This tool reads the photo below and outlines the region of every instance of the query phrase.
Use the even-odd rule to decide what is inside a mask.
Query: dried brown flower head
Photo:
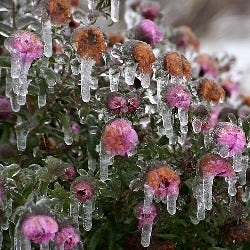
[[[169,74],[172,76],[178,77],[181,78],[185,77],[186,80],[188,80],[192,77],[191,66],[187,59],[181,54],[177,52],[169,52],[165,55],[164,62],[164,67],[168,74]]]
[[[198,92],[201,98],[202,98],[208,101],[218,102],[224,99],[225,95],[225,93],[223,89],[220,85],[216,83],[212,80],[205,78],[203,78],[199,84],[198,88]]]
[[[53,24],[60,25],[65,24],[70,22],[71,11],[70,8],[71,8],[69,0],[48,0],[46,7],[47,12],[50,17],[51,21]]]
[[[109,33],[108,36],[109,42],[108,46],[111,47],[113,47],[114,44],[119,43],[124,43],[125,38],[123,34],[121,33],[115,32],[117,33]]]
[[[250,96],[241,95],[241,97],[243,101],[244,104],[248,106],[250,106]]]
[[[142,42],[137,42],[134,46],[134,52],[133,50],[134,59],[138,62],[138,66],[141,71],[149,74],[152,75],[153,71],[152,66],[156,59],[152,49],[150,45],[146,43]]]
[[[105,52],[107,47],[105,41],[104,37],[102,33],[98,28],[92,27],[81,27],[74,32],[73,37],[73,42],[74,42],[76,46],[76,50],[79,55],[84,58],[94,59],[95,61],[99,61],[102,53]]]

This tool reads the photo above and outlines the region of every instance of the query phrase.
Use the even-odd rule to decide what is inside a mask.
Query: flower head
[[[127,113],[128,112],[127,101],[126,97],[118,93],[112,93],[108,96],[106,105],[108,109],[112,111],[115,114]]]
[[[41,57],[43,53],[43,43],[37,35],[28,31],[17,31],[8,38],[6,39],[5,44],[6,49],[11,53],[11,56],[15,56],[16,58],[15,59],[19,60],[22,62],[27,62],[31,64],[33,61]]]
[[[214,133],[214,138],[218,148],[224,147],[225,148],[226,147],[228,151],[228,157],[234,156],[237,153],[242,153],[246,144],[246,138],[243,130],[239,127],[231,123],[227,122],[219,122],[215,128]]]
[[[121,155],[119,156],[124,156],[134,150],[138,141],[138,136],[136,132],[133,128],[131,122],[125,119],[116,119],[106,125],[102,137],[102,144],[103,148],[108,155],[112,156]]]
[[[191,102],[191,95],[187,89],[182,85],[176,85],[171,87],[170,88],[170,89],[166,91],[165,98],[165,100],[170,107],[174,107],[179,108],[186,110],[188,110]]]
[[[70,1],[68,0],[48,0],[48,1],[46,5],[46,10],[49,16],[52,23],[56,25],[60,25],[65,24],[70,22],[71,10]]]
[[[143,226],[143,225],[148,224],[153,224],[154,221],[157,215],[157,213],[156,206],[153,204],[151,204],[150,210],[151,210],[149,214],[145,214],[143,211],[143,204],[138,204],[135,209],[135,215],[137,219],[138,217],[139,222],[138,227],[139,231]]]
[[[131,113],[135,112],[136,110],[137,109],[138,109],[140,105],[140,101],[138,97],[136,96],[131,96],[127,98],[127,102],[128,112]]]
[[[76,174],[76,170],[74,166],[68,166],[70,167],[66,168],[65,172],[65,176],[64,174],[66,180],[68,181],[72,181],[74,178]]]
[[[200,160],[198,164],[198,167],[203,176],[208,176],[206,175],[213,176],[217,176],[228,177],[235,176],[235,174],[234,170],[232,166],[227,160],[223,158],[218,155],[214,154],[205,154]]]
[[[173,170],[164,164],[163,166],[159,166],[155,168],[153,168],[146,173],[146,183],[151,187],[154,192],[154,196],[158,196],[162,199],[168,196],[169,195],[178,195],[179,193],[180,176]]]
[[[113,47],[113,45],[117,43],[122,43],[120,44],[124,43],[125,38],[123,34],[121,33],[109,33],[108,36],[109,43],[108,45],[109,47]]]
[[[192,75],[191,70],[191,66],[187,59],[181,54],[178,52],[169,52],[165,55],[163,64],[164,68],[169,75],[172,76],[180,78],[184,78],[185,76],[186,81],[190,79]]]
[[[25,237],[35,243],[39,244],[43,244],[48,245],[49,241],[54,239],[55,235],[58,230],[58,225],[56,221],[52,216],[44,215],[30,215],[32,216],[26,218],[22,223],[22,231]]]
[[[135,39],[140,40],[152,45],[156,45],[160,43],[163,39],[163,34],[158,27],[154,22],[148,19],[144,19],[134,27],[131,31]]]
[[[155,3],[145,3],[147,4],[143,4],[141,8],[141,15],[146,19],[152,20],[152,21],[158,17],[159,17],[160,13],[160,9],[158,5]]]
[[[72,184],[71,189],[73,193],[74,196],[81,202],[86,202],[86,201],[91,199],[95,194],[95,189],[96,189],[95,185],[94,180],[84,177],[78,177]]]
[[[73,122],[71,126],[71,129],[73,133],[78,133],[80,130],[80,126],[77,124],[79,123]]]
[[[92,59],[96,61],[99,61],[102,53],[105,52],[107,47],[105,41],[104,37],[102,33],[98,28],[92,27],[88,26],[90,27],[82,27],[77,29],[73,34],[73,41],[75,44],[76,48],[76,52],[82,57],[88,59]]]
[[[66,250],[71,250],[80,242],[80,238],[79,234],[73,226],[69,225],[68,226],[60,228],[60,229],[56,234],[55,239],[55,243],[58,250],[62,248],[59,247],[63,246],[63,249]]]
[[[12,112],[11,105],[8,99],[4,97],[1,97],[0,95],[0,119],[4,119],[3,120],[12,118]]]

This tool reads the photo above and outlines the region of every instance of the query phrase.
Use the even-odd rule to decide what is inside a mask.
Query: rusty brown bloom
[[[107,47],[105,41],[104,37],[102,33],[98,28],[92,27],[81,27],[74,32],[73,37],[73,41],[75,44],[76,48],[76,52],[82,57],[88,59],[92,59],[96,61],[99,61],[102,53],[105,52]]]
[[[59,25],[65,24],[70,22],[71,11],[70,8],[71,8],[69,0],[48,0],[46,7],[47,12],[50,17],[52,24]]]
[[[214,102],[218,102],[224,99],[225,95],[225,93],[223,89],[220,85],[216,83],[212,80],[205,78],[203,78],[200,82],[198,88],[198,92],[201,98],[202,98],[205,100]]]
[[[108,36],[109,42],[108,46],[111,47],[113,47],[114,44],[119,43],[124,43],[125,38],[123,34],[118,32],[114,33],[109,33]]]
[[[181,78],[185,77],[186,80],[189,80],[192,76],[191,70],[191,66],[187,59],[181,54],[177,52],[169,52],[165,55],[164,60],[164,67],[168,74],[175,77]]]

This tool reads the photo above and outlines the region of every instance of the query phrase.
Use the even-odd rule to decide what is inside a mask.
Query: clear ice
[[[229,148],[225,145],[218,145],[218,151],[219,155],[223,158],[227,158],[229,154]]]
[[[113,92],[117,92],[118,90],[118,86],[119,82],[120,72],[115,69],[113,69],[112,66],[109,70],[109,74],[110,86],[110,91]]]
[[[228,184],[228,194],[231,196],[235,196],[237,192],[235,185],[237,181],[237,177],[235,176],[231,176],[233,177],[226,177],[225,179]]]
[[[138,64],[139,63],[132,63],[127,65],[126,65],[124,69],[124,75],[125,81],[128,85],[132,85],[134,84],[135,74],[136,76],[136,71]]]
[[[44,55],[49,58],[50,57],[52,56],[52,41],[51,22],[49,18],[48,20],[47,20],[43,23],[42,24],[42,36],[44,43]]]
[[[141,74],[140,72],[141,84],[142,88],[149,88],[150,84],[150,74],[142,72]]]
[[[93,205],[93,201],[91,199],[87,200],[84,204],[83,202],[83,227],[86,231],[90,231],[92,227],[92,219]]]
[[[172,215],[174,215],[176,212],[176,202],[178,195],[168,195],[167,198],[167,211]]]
[[[120,0],[111,0],[111,18],[113,22],[118,22],[119,20],[119,12]]]
[[[194,134],[195,133],[200,133],[201,132],[202,122],[202,121],[196,118],[192,121],[192,126]]]
[[[70,203],[69,216],[72,217],[73,221],[76,225],[77,228],[79,228],[79,219],[78,221],[79,213],[79,204],[78,199],[77,201],[73,194],[71,194],[70,201]]]
[[[43,95],[38,95],[38,107],[40,108],[46,105],[46,94],[41,94]]]
[[[20,229],[20,224],[18,221],[18,224],[16,226],[14,236],[14,250],[31,250],[31,243],[22,233]]]
[[[249,186],[245,186],[245,189],[243,193],[242,194],[242,201],[244,202],[248,202],[250,199],[250,187]]]
[[[94,66],[95,62],[94,60],[82,58],[81,61],[81,67],[80,71],[81,75],[81,92],[82,100],[85,102],[89,102],[90,100],[90,87],[93,80],[92,79],[91,75],[93,66]]]
[[[24,122],[18,121],[16,126],[15,127],[16,135],[17,145],[17,149],[20,151],[24,151],[26,148],[26,144],[27,138],[29,131],[27,127],[27,124],[22,123]]]
[[[144,247],[148,247],[150,245],[150,241],[152,230],[152,224],[144,224],[142,228],[141,235],[141,245]]]
[[[146,214],[150,214],[151,212],[151,205],[153,200],[154,194],[154,192],[150,186],[146,184],[144,184],[144,200],[143,213]]]
[[[108,155],[104,152],[101,151],[103,151],[101,148],[100,153],[100,179],[101,181],[105,181],[108,180],[108,166],[111,165],[112,165],[113,161],[113,157]]]

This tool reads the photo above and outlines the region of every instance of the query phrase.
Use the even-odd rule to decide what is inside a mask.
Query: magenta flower
[[[38,244],[43,244],[48,245],[49,241],[54,239],[55,235],[55,234],[58,230],[58,225],[54,218],[52,216],[44,215],[32,215],[24,220],[22,223],[22,231],[25,237],[31,241]]]
[[[80,126],[75,122],[73,122],[71,126],[72,133],[76,133],[75,134],[79,132],[80,130]]]
[[[158,5],[154,3],[146,3],[148,4],[144,4],[141,8],[141,12],[142,16],[146,19],[152,20],[152,21],[158,17],[159,17],[160,13],[160,9]]]
[[[5,40],[5,46],[10,53],[14,57],[22,62],[27,62],[31,64],[33,61],[41,57],[43,53],[43,43],[37,35],[28,31],[18,31]]]
[[[85,202],[93,197],[95,193],[95,185],[93,181],[87,178],[83,177],[80,177],[75,180],[71,187],[73,194],[76,198],[77,199],[81,202]]]
[[[108,155],[112,156],[121,155],[119,156],[124,156],[134,150],[138,142],[138,136],[136,132],[133,128],[131,122],[125,119],[116,119],[106,125],[102,137],[102,144],[103,148]]]
[[[148,19],[144,19],[134,28],[130,31],[134,32],[135,39],[140,40],[152,45],[156,45],[160,43],[163,39],[163,34],[158,27],[154,22]]]
[[[131,113],[135,112],[136,110],[137,109],[138,109],[140,105],[140,101],[138,97],[134,96],[135,97],[131,97],[127,98],[127,102],[128,112]]]
[[[216,143],[219,150],[222,148],[226,149],[228,152],[228,157],[232,157],[233,156],[237,153],[242,153],[246,144],[246,138],[243,130],[239,127],[231,123],[227,122],[219,122],[215,128],[214,133],[214,138]]]
[[[182,108],[180,109],[188,110],[191,102],[191,95],[188,90],[186,90],[184,86],[180,85],[177,85],[170,88],[170,89],[166,91],[165,99],[168,105],[171,107]]]
[[[112,93],[108,96],[107,103],[107,108],[113,112],[115,114],[119,114],[128,112],[127,102],[126,97],[118,93]]]
[[[240,92],[239,91],[239,83],[230,79],[228,79],[222,82],[222,86],[227,96],[231,97],[235,97],[239,96]]]
[[[12,118],[12,112],[11,105],[8,99],[4,97],[1,97],[0,95],[0,119],[4,119],[3,120],[7,119],[7,120]]]
[[[138,217],[139,222],[138,227],[139,231],[143,226],[143,225],[148,224],[153,224],[154,221],[157,215],[157,213],[156,206],[153,204],[151,204],[151,208],[150,206],[151,212],[149,214],[145,214],[143,211],[143,204],[138,204],[135,210],[135,215],[137,219]]]
[[[74,166],[69,166],[65,171],[65,179],[68,181],[72,181],[74,178],[76,174],[76,170]]]
[[[55,239],[56,248],[59,250],[60,250],[63,245],[63,250],[72,250],[80,242],[80,238],[79,234],[73,226],[69,225],[60,229],[56,234]]]
[[[198,164],[198,167],[203,176],[214,176],[231,177],[236,175],[232,166],[227,160],[223,158],[218,155],[212,154],[205,154],[200,160]]]
[[[202,124],[202,131],[205,132],[210,130],[214,128],[218,122],[219,120],[219,116],[222,110],[223,110],[223,106],[216,106],[213,108],[212,109],[210,113],[210,117],[207,121]]]

